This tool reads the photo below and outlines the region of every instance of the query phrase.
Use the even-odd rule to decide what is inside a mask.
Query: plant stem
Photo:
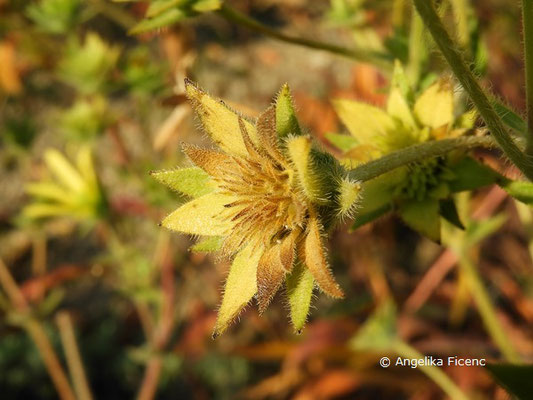
[[[511,342],[507,337],[505,332],[502,328],[500,322],[498,321],[495,308],[475,267],[469,258],[464,254],[460,259],[460,266],[465,273],[470,292],[476,304],[484,324],[489,334],[501,351],[507,361],[515,363],[520,362],[520,357],[514,348]]]
[[[349,177],[354,180],[362,182],[369,180],[402,166],[406,165],[410,163],[423,160],[427,158],[445,155],[449,152],[458,149],[463,149],[465,150],[477,147],[490,147],[494,146],[494,140],[489,137],[466,136],[457,138],[432,141],[426,142],[408,147],[394,152],[372,161],[366,163],[349,171]]]
[[[24,328],[35,344],[56,389],[61,400],[75,400],[76,398],[65,373],[51,343],[50,342],[42,325],[34,317],[29,317],[24,324]],[[7,295],[15,310],[21,313],[26,313],[29,309],[26,299],[2,259],[0,259],[0,285]]]
[[[73,383],[74,389],[77,395],[77,400],[92,400],[93,398],[86,376],[84,369],[83,364],[77,343],[71,318],[69,314],[65,311],[58,313],[56,319],[62,343],[65,353],[67,363]]]
[[[284,42],[298,45],[314,49],[321,50],[349,58],[353,60],[372,64],[388,71],[392,69],[392,61],[388,55],[382,53],[363,51],[354,49],[350,49],[332,44],[320,42],[309,39],[296,37],[284,34],[273,29],[255,20],[223,3],[221,9],[217,12],[230,22],[234,22],[251,30],[265,35]]]
[[[527,178],[533,181],[533,162],[526,154],[521,151],[505,128],[500,118],[494,109],[491,103],[465,62],[456,46],[448,34],[442,22],[436,13],[431,0],[413,0],[416,8],[428,30],[453,71],[456,77],[469,95],[491,133],[508,158],[522,171]]]
[[[431,365],[419,365],[420,370],[436,383],[451,399],[458,400],[468,400],[468,396],[438,367]],[[424,355],[419,352],[408,344],[399,340],[393,345],[393,350],[402,357],[410,359],[423,359]]]
[[[522,15],[524,42],[525,75],[526,87],[526,98],[527,120],[528,131],[526,153],[533,156],[533,0],[522,0]]]

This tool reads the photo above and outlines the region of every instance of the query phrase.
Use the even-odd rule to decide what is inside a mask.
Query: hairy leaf
[[[284,84],[276,100],[276,128],[278,137],[282,138],[291,135],[300,135],[302,134],[295,112],[292,101],[290,90],[287,84]]]
[[[440,224],[439,201],[435,199],[427,199],[420,201],[410,200],[400,204],[398,212],[403,221],[410,227],[413,229],[435,241],[440,241]]]
[[[200,168],[193,167],[173,170],[165,170],[152,172],[151,174],[156,180],[174,190],[189,196],[196,198],[212,192],[215,186],[214,183],[206,172]]]
[[[305,324],[309,313],[314,285],[314,280],[310,270],[300,263],[297,263],[294,268],[291,274],[288,275],[286,279],[287,294],[289,303],[291,320],[294,327],[295,331],[299,333]]]

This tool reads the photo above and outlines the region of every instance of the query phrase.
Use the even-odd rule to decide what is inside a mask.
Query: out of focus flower
[[[397,64],[385,110],[361,102],[343,99],[334,101],[335,109],[352,136],[331,134],[327,137],[343,151],[342,163],[353,167],[395,151],[420,143],[476,133],[473,128],[476,116],[473,112],[460,112],[455,104],[452,83],[446,79],[441,79],[427,88],[416,99],[411,92],[401,67]],[[355,228],[390,211],[395,211],[407,225],[434,240],[440,240],[440,216],[461,227],[454,202],[451,196],[454,192],[473,189],[492,183],[496,175],[472,159],[462,149],[442,157],[428,159],[400,168],[367,182],[363,186],[362,199],[358,208]]]
[[[48,170],[54,179],[46,179],[42,181],[30,183],[26,186],[26,192],[32,196],[33,201],[23,209],[23,216],[32,219],[37,219],[55,217],[69,217],[81,221],[93,221],[102,217],[106,210],[106,201],[100,186],[93,166],[91,153],[88,147],[84,147],[78,152],[75,165],[68,161],[61,153],[54,149],[50,149],[45,152],[44,159]]]
[[[284,281],[286,282],[293,324],[297,330],[301,329],[307,317],[314,283],[326,294],[336,298],[343,297],[343,292],[333,277],[328,264],[323,239],[326,232],[340,216],[349,212],[356,200],[359,186],[346,178],[343,170],[332,157],[314,148],[310,137],[302,135],[294,113],[288,88],[282,89],[275,103],[260,116],[255,124],[231,110],[223,103],[210,97],[187,81],[187,94],[206,131],[222,151],[216,151],[188,145],[183,150],[197,167],[153,173],[158,180],[194,198],[163,219],[162,226],[181,232],[208,237],[207,241],[201,242],[194,247],[198,250],[217,249],[223,254],[234,258],[227,280],[214,334],[222,333],[256,294],[260,312],[264,311]]]

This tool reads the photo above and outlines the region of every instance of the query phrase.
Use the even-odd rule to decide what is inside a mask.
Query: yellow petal
[[[202,123],[204,129],[216,144],[223,150],[232,155],[247,156],[247,151],[240,132],[239,125],[239,121],[240,115],[228,107],[223,101],[212,98],[193,84],[193,82],[186,80],[186,93]],[[244,119],[244,123],[252,141],[256,144],[258,143],[256,130],[254,125]]]
[[[237,200],[234,197],[217,193],[210,193],[186,203],[169,215],[162,221],[162,225],[169,229],[190,234],[208,236],[224,236],[228,234],[233,224],[230,220],[223,217],[226,210],[225,205]]]
[[[330,270],[325,257],[324,249],[321,237],[321,231],[316,218],[312,217],[309,219],[308,230],[304,245],[304,257],[306,266],[311,272],[321,290],[330,296],[336,298],[340,298],[344,297],[344,293],[335,280]]]
[[[213,335],[215,337],[223,332],[249,302],[255,294],[257,290],[257,283],[256,278],[257,266],[262,254],[262,250],[257,248],[249,243],[242,251],[237,254],[232,264],[226,282],[222,302],[218,314]]]
[[[45,152],[44,157],[45,161],[49,169],[64,186],[69,189],[76,192],[83,191],[85,188],[85,183],[81,175],[63,155],[58,151],[54,149],[49,149]]]
[[[258,117],[257,124],[258,136],[261,147],[269,156],[283,166],[286,164],[285,159],[279,150],[278,137],[276,130],[276,110],[272,105]]]
[[[365,103],[358,102],[350,100],[341,99],[333,101],[333,105],[339,117],[351,134],[362,144],[371,144],[377,137],[386,135],[395,130],[395,124],[393,119],[387,113],[380,109]]]
[[[423,126],[428,126],[432,128],[437,128],[450,123],[453,121],[453,96],[451,84],[448,80],[440,80],[424,91],[417,100],[414,106],[414,115]]]
[[[388,98],[387,103],[387,113],[401,121],[406,127],[412,128],[416,128],[416,124],[413,115],[405,98],[401,93],[399,89],[395,87],[391,91]]]

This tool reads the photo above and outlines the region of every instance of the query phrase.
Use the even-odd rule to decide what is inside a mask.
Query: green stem
[[[507,337],[497,317],[495,308],[491,301],[490,297],[475,267],[467,256],[462,256],[459,263],[466,276],[470,292],[476,304],[484,324],[489,334],[504,356],[510,362],[517,363],[521,361],[520,357],[514,348],[511,342]]]
[[[526,154],[522,152],[512,139],[492,105],[488,98],[464,61],[458,49],[451,39],[439,17],[436,13],[431,0],[413,0],[416,8],[428,30],[453,71],[456,77],[469,95],[488,128],[491,133],[508,158],[531,180],[533,180],[533,162]]]
[[[457,149],[463,149],[465,150],[477,147],[490,147],[494,146],[493,138],[487,137],[466,136],[457,138],[434,141],[430,141],[415,145],[388,154],[382,157],[364,164],[350,171],[349,175],[351,179],[362,182],[369,180],[388,172],[394,169],[414,162],[423,160],[427,158],[441,156]]]
[[[526,151],[528,155],[533,155],[533,0],[522,0],[522,18],[523,24],[524,46],[525,69],[526,91],[527,126],[528,124],[527,146]]]
[[[232,8],[224,3],[218,13],[230,22],[234,22],[251,30],[290,44],[294,44],[310,48],[325,51],[352,59],[361,62],[370,63],[386,70],[392,70],[392,60],[385,54],[376,52],[372,52],[350,49],[332,44],[320,42],[308,39],[296,37],[284,34],[273,29],[265,25]]]
[[[438,385],[451,399],[458,400],[468,400],[468,396],[438,367],[431,365],[420,365],[418,368]],[[403,358],[412,359],[424,359],[424,355],[419,352],[408,344],[402,341],[397,341],[393,347],[394,351]]]

